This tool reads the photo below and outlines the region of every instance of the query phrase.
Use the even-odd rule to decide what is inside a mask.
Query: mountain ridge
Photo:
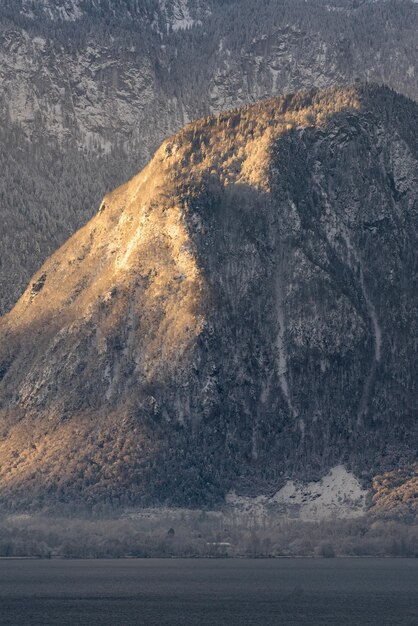
[[[416,299],[415,279],[418,166],[418,105],[384,87],[357,84],[353,87],[298,93],[195,122],[164,142],[148,166],[138,176],[105,197],[97,216],[57,251],[37,273],[12,312],[0,319],[0,407],[2,422],[0,494],[3,502],[20,506],[28,501],[40,506],[53,502],[168,503],[187,506],[220,503],[231,488],[248,495],[277,490],[289,479],[316,480],[341,462],[370,485],[372,477],[402,466],[407,474],[417,454],[414,448],[415,349]]]
[[[331,3],[298,1],[244,0],[230,2],[186,0],[130,2],[124,0],[77,2],[5,0],[0,6],[0,122],[7,151],[0,155],[10,180],[20,180],[18,191],[4,180],[0,208],[6,226],[0,236],[4,255],[0,269],[0,314],[13,306],[34,271],[67,237],[90,218],[104,193],[134,175],[151,157],[165,137],[180,129],[190,120],[269,97],[313,86],[320,88],[353,82],[357,78],[385,83],[412,98],[418,99],[416,56],[417,5],[407,2],[356,3],[346,0]],[[66,164],[54,174],[59,177],[60,194],[51,204],[51,188],[48,168],[50,162]],[[22,151],[26,153],[32,174],[20,181]],[[73,187],[74,171],[82,180],[80,191]],[[53,205],[60,203],[59,216]],[[25,229],[27,212],[31,215]]]

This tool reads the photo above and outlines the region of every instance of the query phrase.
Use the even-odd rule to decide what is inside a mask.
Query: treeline
[[[271,519],[263,521],[203,511],[154,512],[135,514],[117,519],[87,519],[49,518],[41,516],[5,516],[0,523],[0,557],[76,558],[227,557],[282,557],[301,556],[330,558],[340,556],[376,556],[418,557],[418,526],[397,521],[380,521],[367,518],[316,522],[304,522],[296,520]]]

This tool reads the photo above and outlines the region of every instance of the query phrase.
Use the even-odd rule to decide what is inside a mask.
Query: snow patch
[[[174,0],[170,13],[170,17],[168,18],[168,22],[174,32],[201,25],[202,21],[198,19],[194,19],[191,15],[188,0]],[[167,16],[168,13],[166,5],[168,0],[161,0],[161,4],[160,4],[162,12]],[[208,11],[202,8],[204,13],[208,13]]]
[[[46,42],[45,38],[37,36],[39,37],[33,37],[33,44],[42,51],[45,51],[47,44],[47,40]]]
[[[363,489],[355,476],[342,465],[338,465],[319,481],[315,482],[304,483],[289,481],[273,496],[262,495],[255,497],[238,496],[235,492],[230,492],[226,497],[227,504],[239,513],[249,515],[260,520],[267,517],[274,516],[305,521],[317,521],[331,519],[343,519],[359,517],[365,513],[367,501],[368,491]]]

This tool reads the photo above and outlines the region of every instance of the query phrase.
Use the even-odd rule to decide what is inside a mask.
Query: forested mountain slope
[[[162,140],[191,119],[274,95],[299,89],[349,83],[358,78],[384,82],[413,98],[418,98],[417,40],[418,6],[410,1],[369,2],[308,0],[227,0],[65,0],[2,0],[0,8],[0,129],[5,140],[0,157],[8,165],[3,172],[0,200],[1,228],[0,311],[8,310],[42,260],[94,212],[102,195],[143,167]],[[50,174],[59,179],[59,191],[51,193]]]
[[[411,474],[417,451],[417,348],[418,104],[386,88],[358,85],[273,99],[191,124],[163,144],[147,167],[132,180],[105,197],[98,214],[47,261],[33,279],[13,311],[0,320],[0,496],[9,507],[61,502],[164,503],[187,505],[219,503],[232,488],[242,494],[274,493],[289,479],[315,480],[342,463],[370,486],[374,476],[383,498],[390,502],[386,488],[390,480],[404,499],[413,491]],[[396,468],[400,476],[381,477]]]

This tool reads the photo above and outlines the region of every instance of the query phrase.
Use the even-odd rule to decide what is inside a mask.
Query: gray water
[[[418,626],[418,559],[352,559],[192,560],[136,560],[52,561],[0,560],[0,624],[17,626],[81,625],[128,626],[132,625],[209,626],[237,625],[276,626]]]

